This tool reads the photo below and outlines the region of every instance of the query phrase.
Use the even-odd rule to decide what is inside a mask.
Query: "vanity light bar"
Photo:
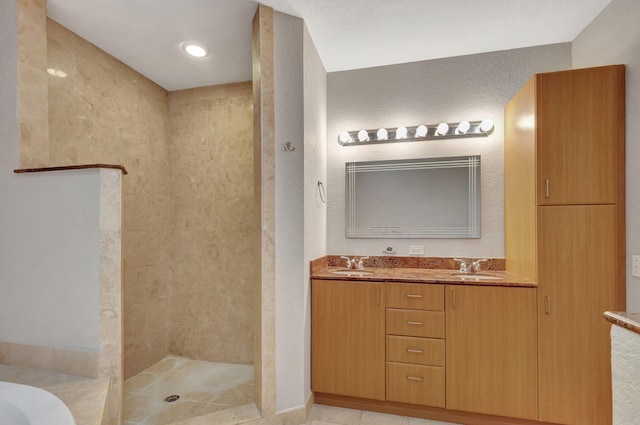
[[[442,123],[435,125],[423,125],[407,127],[387,128],[382,128],[375,130],[343,131],[338,137],[338,143],[344,146],[351,146],[371,144],[390,143],[444,139],[476,137],[486,137],[492,133],[494,129],[494,122],[490,119],[486,119],[481,121],[463,121],[456,123]]]

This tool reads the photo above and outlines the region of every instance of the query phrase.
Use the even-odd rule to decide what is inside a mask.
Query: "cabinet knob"
[[[424,350],[416,349],[407,349],[407,352],[411,353],[415,353],[422,354],[424,353]]]
[[[419,299],[423,298],[423,296],[418,294],[406,294],[407,299],[408,298],[412,298]]]
[[[407,324],[410,325],[416,326],[420,326],[424,325],[424,322],[416,321],[407,321]]]
[[[414,381],[424,381],[424,378],[422,377],[410,376],[405,377],[409,380]]]

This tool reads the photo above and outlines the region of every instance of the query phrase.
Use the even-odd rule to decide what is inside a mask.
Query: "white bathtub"
[[[5,425],[76,425],[75,421],[71,413],[65,404],[53,394],[39,388],[23,385],[0,381],[0,424]]]

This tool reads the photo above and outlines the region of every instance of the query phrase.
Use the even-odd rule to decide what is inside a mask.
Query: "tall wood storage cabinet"
[[[539,421],[558,424],[595,425],[611,423],[611,376],[609,327],[601,314],[607,310],[625,310],[624,158],[624,65],[617,65],[534,75],[505,107],[505,253],[507,270],[538,281],[538,365]]]

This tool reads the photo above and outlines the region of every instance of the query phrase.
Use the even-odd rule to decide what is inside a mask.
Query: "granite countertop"
[[[538,283],[504,271],[483,271],[476,274],[460,275],[457,270],[445,269],[406,268],[400,267],[387,268],[373,267],[365,267],[364,273],[361,271],[334,266],[321,265],[311,268],[311,278],[317,279],[334,280],[377,281],[413,283],[438,283],[471,285],[496,286],[536,287]]]
[[[612,312],[608,311],[603,314],[606,319],[612,323],[630,330],[636,333],[640,334],[640,313],[616,312]]]

